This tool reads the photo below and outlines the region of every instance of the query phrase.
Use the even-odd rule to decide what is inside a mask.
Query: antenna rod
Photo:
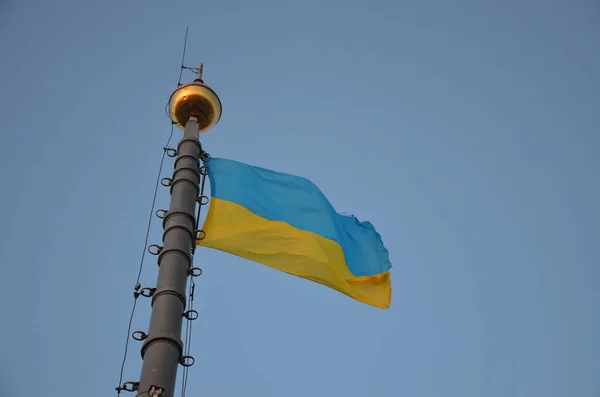
[[[202,61],[199,65],[197,72],[197,79],[201,81],[202,81],[203,68],[203,64]]]
[[[196,238],[196,228],[195,209],[199,194],[200,175],[199,162],[202,150],[199,139],[200,127],[198,117],[190,117],[185,124],[184,135],[178,146],[175,168],[171,182],[171,201],[169,210],[163,220],[164,231],[163,236],[164,247],[158,253],[159,273],[155,292],[152,296],[152,310],[149,331],[141,350],[143,361],[142,370],[137,395],[141,397],[174,397],[178,365],[192,365],[191,357],[183,356],[183,343],[181,339],[182,324],[185,313],[187,280],[192,266],[192,251]]]

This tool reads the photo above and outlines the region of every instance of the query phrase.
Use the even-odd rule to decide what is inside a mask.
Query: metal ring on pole
[[[125,391],[129,392],[133,392],[137,391],[139,386],[139,382],[128,381],[128,382],[123,383],[123,385],[115,389],[118,391],[122,390]]]
[[[164,219],[166,216],[168,212],[168,211],[164,209],[160,209],[155,212],[156,216],[160,219]]]
[[[206,236],[206,232],[204,230],[200,229],[196,230],[194,232],[196,236],[196,240],[203,240]]]
[[[200,175],[204,176],[208,175],[209,172],[207,167],[205,166],[201,166],[199,170],[200,174]]]
[[[202,276],[202,269],[198,267],[194,267],[189,270],[188,273],[191,277],[199,277],[201,274]]]
[[[153,295],[156,290],[156,288],[145,287],[140,291],[140,295],[148,298],[153,296]]]
[[[182,355],[179,362],[183,367],[190,367],[195,364],[195,358],[189,355]]]
[[[166,177],[162,179],[161,180],[160,182],[162,186],[166,187],[170,187],[172,185],[173,181],[171,178]]]
[[[148,247],[148,252],[153,255],[157,255],[160,254],[163,249],[164,248],[156,244],[153,244]]]
[[[134,331],[132,334],[132,338],[137,341],[141,341],[145,340],[148,336],[145,332],[141,331],[137,330],[139,331]]]
[[[199,205],[207,205],[209,203],[209,199],[208,196],[204,195],[200,195],[197,200],[197,201]]]
[[[166,147],[162,149],[164,149],[167,155],[168,156],[172,158],[176,157],[178,154],[177,150],[173,148]]]
[[[198,312],[195,310],[191,309],[183,313],[183,317],[191,321],[196,320],[199,316]]]
[[[203,152],[200,153],[200,159],[202,162],[206,162],[210,161],[211,157],[212,156],[208,153],[203,151]]]

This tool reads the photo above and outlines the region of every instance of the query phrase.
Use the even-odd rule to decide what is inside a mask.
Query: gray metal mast
[[[183,356],[184,348],[181,336],[183,317],[190,317],[190,312],[185,312],[187,279],[192,273],[192,252],[197,237],[195,209],[199,199],[200,192],[199,185],[201,180],[200,159],[203,152],[199,138],[200,133],[206,131],[219,121],[221,113],[221,103],[215,92],[202,82],[202,64],[199,65],[197,79],[192,83],[181,86],[172,94],[169,104],[171,121],[184,130],[184,135],[177,147],[173,176],[167,183],[171,190],[171,200],[169,209],[163,219],[163,247],[157,248],[159,270],[156,288],[152,295],[152,310],[148,334],[143,336],[144,342],[141,349],[143,362],[140,380],[137,386],[137,396],[162,397],[173,397],[175,392],[176,379],[179,364],[188,366],[193,364],[193,357]]]

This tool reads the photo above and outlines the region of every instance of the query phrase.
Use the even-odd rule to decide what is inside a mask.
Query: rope
[[[186,326],[185,337],[185,355],[189,355],[190,351],[191,351],[192,327],[193,322],[191,320],[187,320]],[[194,294],[195,288],[195,284],[194,280],[190,276],[190,282],[188,290],[188,304],[189,310],[193,309]],[[183,367],[182,383],[181,396],[185,397],[187,388],[187,384],[189,372],[189,367]]]
[[[187,43],[188,29],[190,28],[186,27],[186,31],[184,41],[184,45],[181,62],[181,66],[178,82],[177,88],[181,86],[181,81],[184,68],[184,63],[186,51]]]
[[[117,395],[120,395],[121,391],[121,386],[123,383],[123,374],[128,352],[129,339],[132,323],[136,308],[139,295],[137,292],[140,287],[140,280],[143,268],[151,227],[158,190],[160,183],[160,179],[167,151],[163,148],[163,155],[162,155],[156,180],[153,196],[150,213],[148,220],[144,244],[143,250],[141,256],[136,282],[134,289],[134,301],[130,315],[127,331],[125,344],[124,355],[121,366],[117,391]],[[168,139],[164,147],[166,149],[169,145],[174,133],[174,125],[171,123],[171,131]]]

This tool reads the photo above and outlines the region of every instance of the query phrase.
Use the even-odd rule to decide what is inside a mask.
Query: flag
[[[204,238],[197,241],[197,245],[220,250],[332,288],[366,304],[385,309],[391,305],[391,287],[389,254],[373,225],[369,221],[360,222],[356,217],[337,213],[325,196],[313,183],[304,178],[261,168],[226,159],[213,158],[206,163],[211,187],[211,199],[204,227]]]

